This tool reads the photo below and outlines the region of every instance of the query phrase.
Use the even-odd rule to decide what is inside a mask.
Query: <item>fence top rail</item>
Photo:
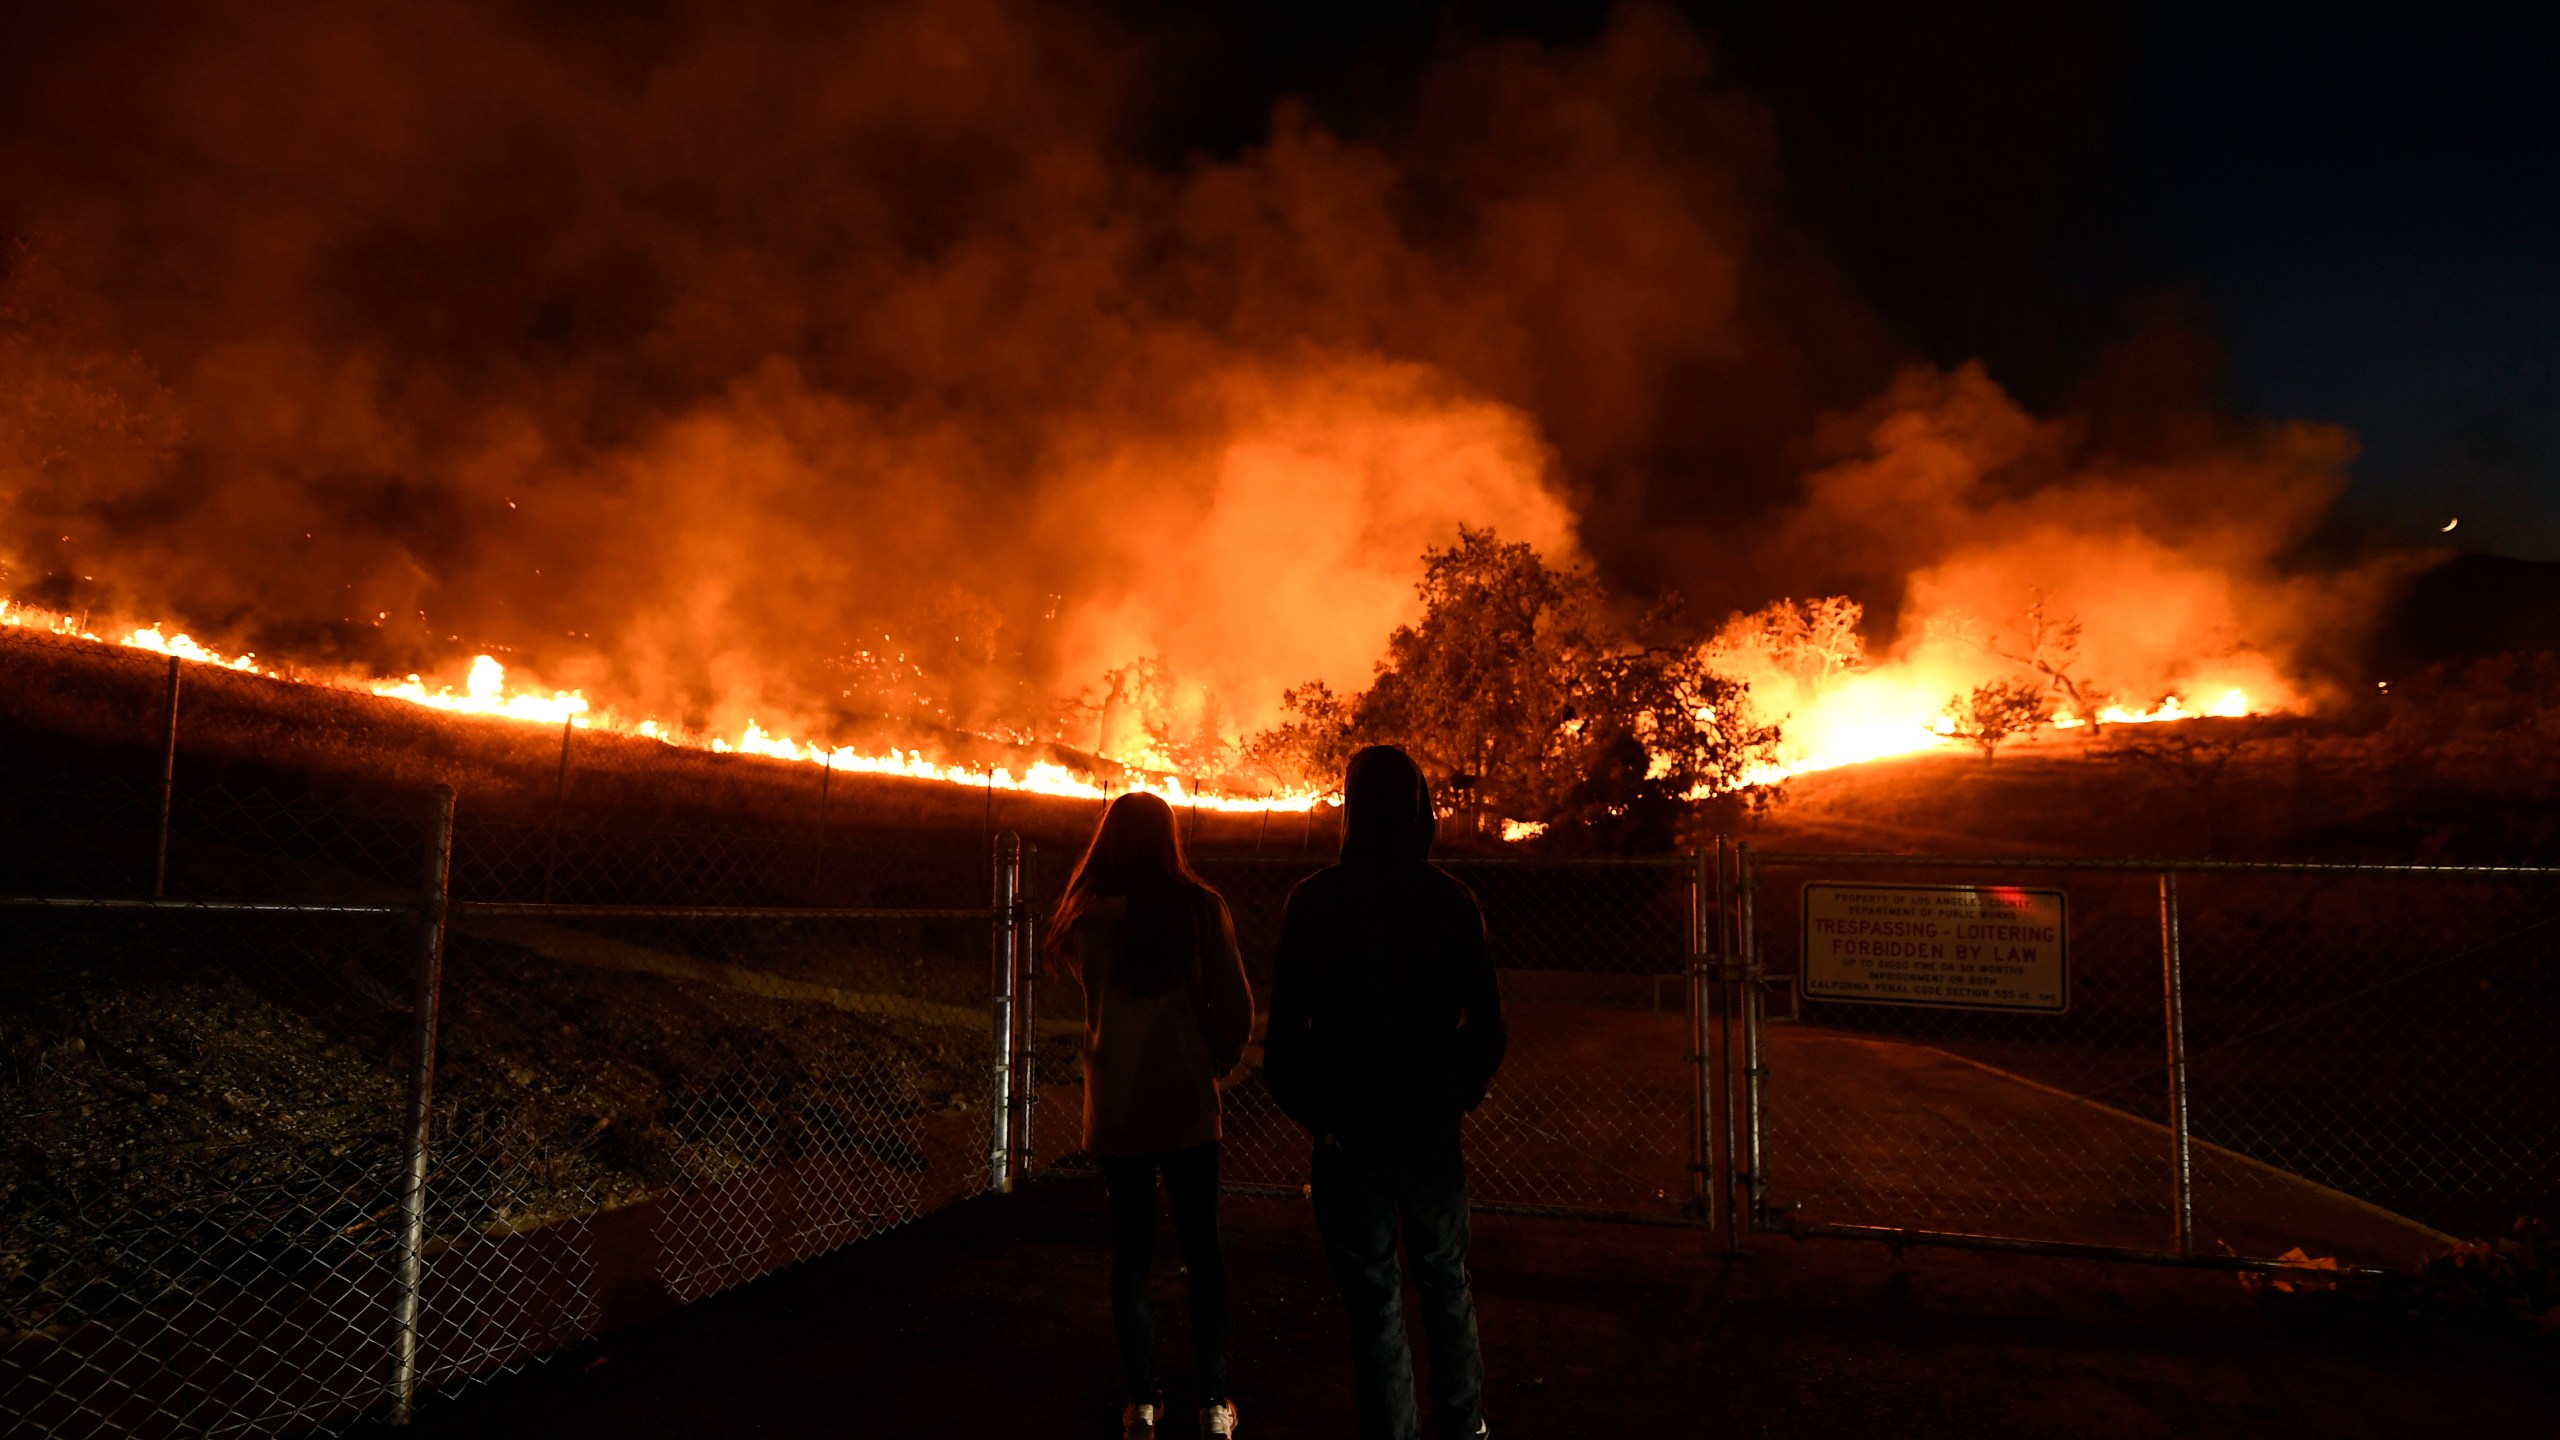
[[[2513,865],[2440,865],[2349,862],[2224,861],[2164,858],[2116,858],[2013,855],[1969,856],[1846,852],[1746,851],[1754,868],[1840,866],[1919,868],[2013,868],[2171,873],[2247,873],[2560,879],[2560,867]]]
[[[453,901],[448,912],[457,917],[496,918],[615,918],[731,920],[838,920],[871,919],[938,920],[994,922],[1005,918],[1006,911],[996,907],[848,907],[611,905]],[[420,912],[420,902],[352,902],[276,899],[211,899],[120,897],[0,896],[0,907],[64,910],[78,910],[414,916]]]
[[[1007,917],[1002,907],[881,907],[693,906],[454,901],[449,909],[456,917],[690,919],[713,920],[839,920],[868,919],[943,920],[993,922]]]
[[[0,906],[43,909],[190,912],[227,912],[413,916],[419,913],[418,902],[351,902],[260,899],[0,896]]]
[[[1554,856],[1521,855],[1493,856],[1475,855],[1431,856],[1429,864],[1453,869],[1555,867],[1604,868],[1689,868],[1696,858],[1689,851],[1664,854]],[[1238,855],[1194,852],[1187,857],[1194,864],[1282,867],[1291,866],[1328,867],[1338,862],[1338,856],[1296,855]]]

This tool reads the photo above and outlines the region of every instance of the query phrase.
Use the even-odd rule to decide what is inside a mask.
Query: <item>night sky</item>
[[[2242,412],[2347,424],[2364,444],[2336,529],[2401,541],[2461,515],[2465,548],[2560,557],[2560,91],[2548,69],[2560,46],[2560,10],[2526,6],[2105,4],[2074,0],[1818,5],[1726,0],[1679,7],[1713,40],[1728,75],[1768,108],[1777,137],[1784,206],[1910,350],[1945,365],[1978,358],[2033,407],[2055,408],[2091,382],[2107,350],[2148,325],[2173,324],[2222,351],[2224,398]],[[1138,27],[1166,36],[1154,149],[1224,152],[1262,139],[1275,99],[1297,96],[1328,124],[1350,133],[1393,133],[1427,59],[1451,32],[1571,43],[1598,32],[1606,5],[1364,6],[1119,6]]]

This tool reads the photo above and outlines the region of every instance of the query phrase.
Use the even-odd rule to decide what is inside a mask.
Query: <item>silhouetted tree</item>
[[[1710,642],[1706,651],[1711,660],[1762,664],[1788,675],[1813,694],[1819,694],[1838,678],[1866,668],[1868,662],[1859,628],[1864,607],[1844,595],[1804,600],[1782,599],[1760,609],[1731,617]]]
[[[1982,642],[1986,651],[2024,667],[2038,675],[2049,700],[2067,698],[2074,712],[2091,723],[2093,732],[2105,696],[2071,673],[2078,662],[2082,623],[2069,612],[2049,612],[2041,590],[2030,590],[2030,601],[2023,618],[2021,641],[2005,648],[1998,634]]]
[[[1314,681],[1285,693],[1294,720],[1253,740],[1248,753],[1273,772],[1319,783],[1338,775],[1341,760],[1360,744],[1387,742],[1407,747],[1474,830],[1500,818],[1550,821],[1553,843],[1570,844],[1606,832],[1619,844],[1658,832],[1668,845],[1671,817],[1686,796],[1732,789],[1773,749],[1776,731],[1747,721],[1743,687],[1713,672],[1699,647],[1647,641],[1669,631],[1675,617],[1663,606],[1632,627],[1618,625],[1595,578],[1551,567],[1527,544],[1501,542],[1491,531],[1461,528],[1458,544],[1426,552],[1419,622],[1395,630],[1369,690],[1347,698]]]
[[[1359,742],[1354,737],[1353,700],[1339,695],[1318,679],[1293,687],[1282,693],[1283,708],[1298,718],[1248,738],[1242,745],[1247,763],[1275,782],[1288,786],[1337,783]]]
[[[1955,727],[1946,733],[1951,737],[1977,746],[1988,764],[1999,746],[2044,724],[2051,716],[2049,696],[2039,688],[2008,681],[1993,681],[1974,688],[1969,694],[1951,696],[1948,705]]]

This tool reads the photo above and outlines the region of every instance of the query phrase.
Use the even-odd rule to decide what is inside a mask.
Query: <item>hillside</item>
[[[548,825],[556,815],[572,829],[741,830],[817,834],[823,809],[827,843],[893,847],[980,842],[1005,829],[1021,833],[1049,858],[1083,845],[1099,812],[1098,802],[889,776],[824,773],[815,765],[687,748],[599,730],[574,731],[563,772],[561,730],[547,725],[464,716],[327,686],[292,684],[193,664],[185,666],[175,783],[180,796],[215,792],[368,807],[415,807],[437,783],[454,785],[463,813],[484,822]],[[164,755],[166,661],[122,647],[0,631],[0,767],[18,789],[156,797]],[[1200,809],[1185,816],[1198,845],[1212,852],[1329,850],[1330,814],[1226,815]],[[1029,759],[981,741],[984,762],[1023,764]]]
[[[2560,861],[2560,664],[2547,657],[2491,657],[2449,677],[2440,672],[2346,714],[2319,718],[2208,719],[2043,735],[2003,747],[1991,761],[1968,749],[1949,749],[1799,777],[1738,830],[1760,847],[1906,852],[2356,860],[2416,863]]]
[[[1701,808],[1682,829],[1682,845],[1711,844],[1719,829],[1765,846],[2065,854],[2523,860],[2560,856],[2560,659],[2541,654],[2430,666],[2336,714],[2054,731],[2004,747],[1993,761],[1957,748],[1797,777],[1753,816],[1731,801]],[[1051,870],[1089,839],[1097,802],[894,777],[823,773],[811,765],[691,749],[589,729],[572,735],[564,778],[560,732],[550,726],[452,715],[385,698],[187,666],[176,768],[179,795],[262,796],[377,808],[414,808],[436,783],[454,785],[464,814],[484,824],[581,830],[736,831],[820,841],[829,846],[900,849],[978,846],[1005,829],[1024,834]],[[140,651],[0,632],[0,765],[18,791],[113,797],[124,809],[156,807],[165,711],[165,662]],[[1311,815],[1187,813],[1185,825],[1204,854],[1327,855],[1335,847],[1337,815],[1323,806]]]

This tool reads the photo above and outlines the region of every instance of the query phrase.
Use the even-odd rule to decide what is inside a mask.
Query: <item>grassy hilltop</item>
[[[1731,802],[1702,807],[1682,830],[1682,845],[1711,844],[1718,829],[1767,844],[1815,848],[2417,860],[2560,859],[2560,657],[2535,652],[2432,669],[2333,714],[2050,732],[2005,746],[1990,760],[1955,748],[1797,778],[1749,816]],[[817,837],[822,773],[810,765],[690,749],[603,731],[576,731],[564,786],[557,728],[446,713],[326,686],[294,685],[187,665],[177,766],[180,795],[213,789],[376,808],[415,806],[435,783],[452,783],[467,817],[508,823],[581,829],[726,830]],[[18,782],[157,795],[166,667],[157,657],[112,646],[0,635],[0,761]],[[1097,802],[840,772],[825,782],[825,840],[863,848],[945,847],[1016,830],[1051,864],[1082,846],[1100,812]],[[1203,853],[1327,856],[1338,841],[1338,816],[1322,807],[1313,816],[1188,814],[1187,829]],[[1030,760],[975,737],[952,737],[961,759],[997,764]]]
[[[823,772],[809,764],[692,749],[600,730],[575,731],[563,784],[560,730],[546,725],[458,715],[327,686],[289,684],[200,665],[186,665],[177,762],[177,787],[372,807],[415,805],[439,782],[455,786],[463,812],[480,820],[549,824],[556,809],[571,828],[618,827],[817,832],[823,779],[828,842],[895,847],[1017,831],[1048,854],[1083,844],[1099,814],[1099,803],[893,777]],[[0,632],[0,753],[19,782],[157,791],[165,721],[165,661],[122,647]],[[1330,850],[1331,816],[1234,816],[1202,810],[1185,818],[1203,849],[1226,852]],[[945,754],[959,762],[1020,767],[1044,756],[1014,752],[977,737],[952,736]]]
[[[2401,863],[2560,862],[2560,656],[2492,656],[2451,672],[2439,668],[2338,712],[2312,717],[2214,719],[2041,734],[2003,747],[1989,761],[1972,749],[1949,749],[1799,777],[1748,829],[1748,838],[1772,847],[1881,851],[2360,860]]]

